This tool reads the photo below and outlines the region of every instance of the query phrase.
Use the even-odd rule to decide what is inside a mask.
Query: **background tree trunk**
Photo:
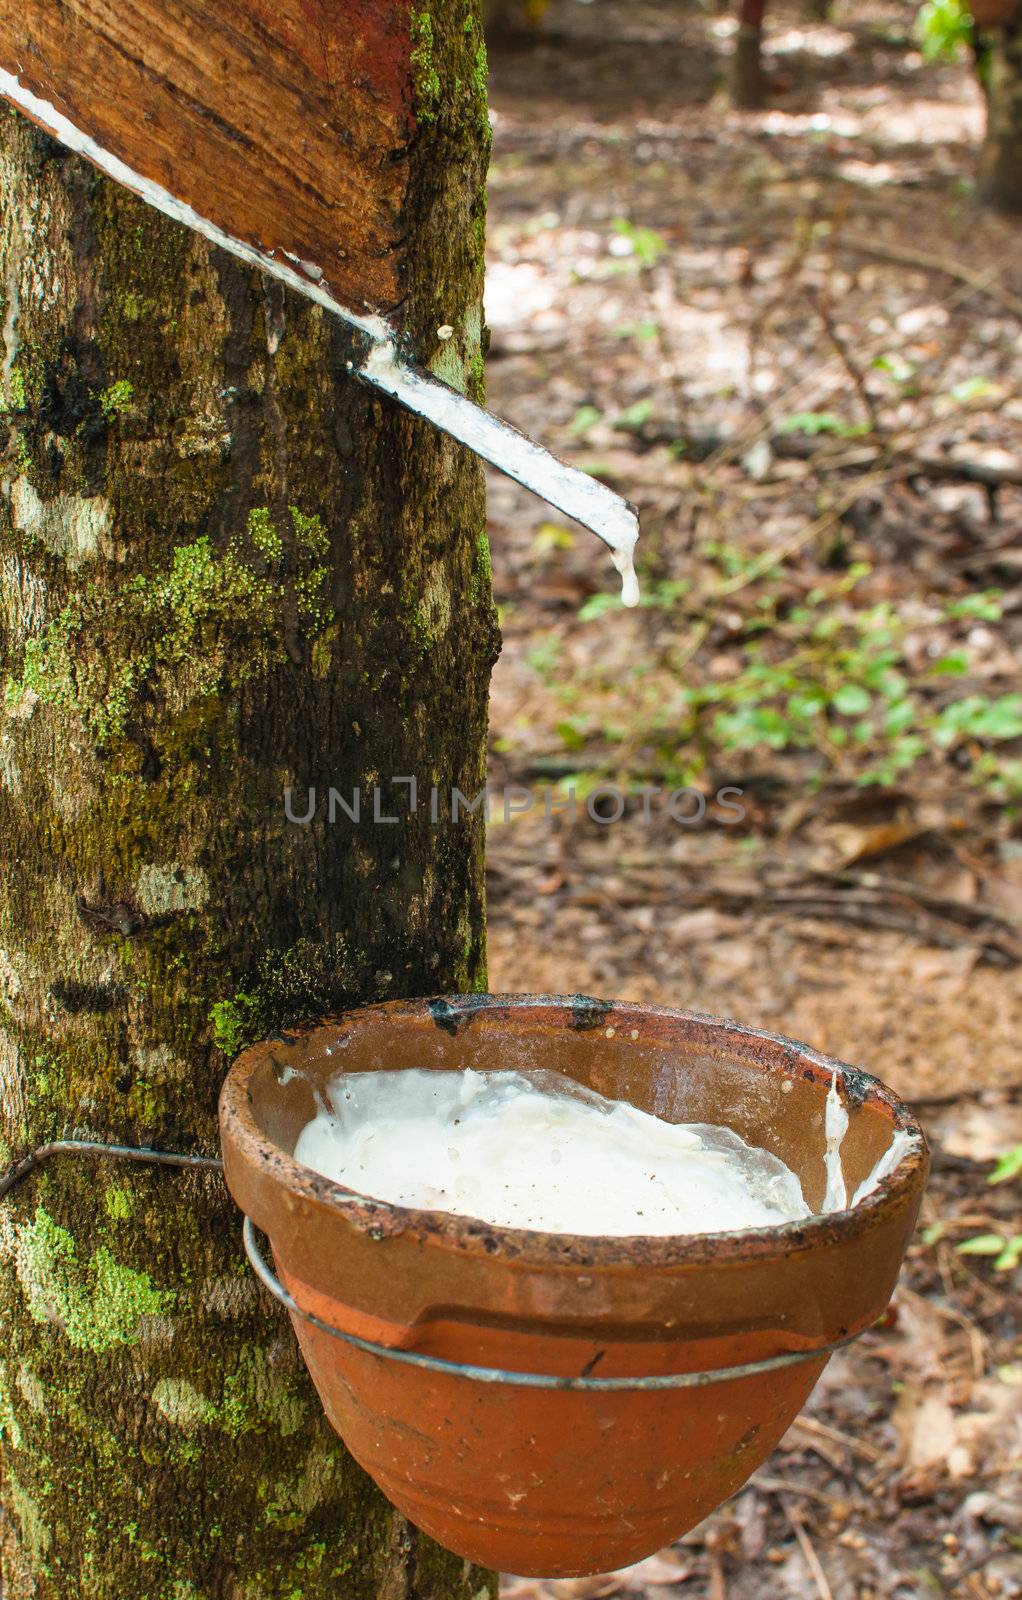
[[[1022,214],[1022,7],[1016,5],[1012,16],[1000,25],[983,29],[978,61],[987,107],[987,122],[979,161],[978,192],[982,200],[995,208],[1011,214]]]
[[[732,62],[732,77],[731,92],[732,102],[737,109],[762,109],[766,98],[766,87],[762,64],[762,39],[766,0],[738,0],[738,29],[736,34]]]
[[[528,30],[536,32],[541,28],[548,0],[484,0],[484,20],[487,34],[495,40]]]
[[[433,825],[427,804],[398,824],[372,825],[374,783],[383,816],[409,810],[400,775],[474,794],[483,783],[487,682],[496,650],[480,468],[459,448],[345,377],[346,332],[319,311],[146,208],[10,112],[0,115],[3,461],[0,471],[0,625],[5,684],[0,766],[0,1165],[44,1140],[71,1134],[215,1153],[215,1104],[223,1067],[209,1020],[226,1050],[280,1026],[366,998],[475,988],[484,985],[483,832],[475,820]],[[62,1157],[0,1201],[0,1402],[4,1600],[316,1600],[328,1596],[460,1600],[489,1592],[489,1580],[410,1531],[355,1467],[322,1419],[288,1324],[244,1268],[237,1215],[219,1179]],[[418,356],[448,379],[481,389],[482,188],[488,137],[479,9],[468,1],[433,8],[414,157],[407,333]],[[327,787],[363,789],[363,823],[325,817]],[[311,784],[320,802],[308,826],[285,820],[282,790],[290,783],[299,815]]]

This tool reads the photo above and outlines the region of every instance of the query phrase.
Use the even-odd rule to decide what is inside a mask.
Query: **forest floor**
[[[490,983],[495,990],[567,991],[686,1005],[774,1028],[877,1072],[918,1107],[934,1142],[935,1170],[920,1232],[888,1323],[833,1360],[806,1412],[753,1484],[681,1543],[627,1574],[560,1584],[507,1579],[508,1600],[633,1594],[688,1600],[1022,1596],[1022,1270],[956,1248],[975,1237],[1020,1233],[1022,1177],[991,1186],[995,1158],[1022,1141],[1022,448],[1022,261],[1018,226],[978,213],[970,189],[983,108],[968,67],[924,65],[911,35],[912,6],[873,0],[816,24],[783,7],[769,19],[770,110],[737,115],[720,98],[733,21],[679,0],[553,0],[544,36],[509,39],[491,51],[494,132],[488,297],[491,405],[636,501],[642,513],[640,610],[621,610],[602,547],[498,476],[491,481],[491,547],[505,642],[492,693],[491,783],[530,789],[532,810],[490,818]],[[701,821],[676,821],[667,798],[683,786],[706,796]],[[545,815],[575,789],[577,815]],[[692,793],[673,804],[679,815],[702,809]]]

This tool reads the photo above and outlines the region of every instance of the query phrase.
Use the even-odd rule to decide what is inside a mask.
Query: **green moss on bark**
[[[105,1244],[98,1247],[87,1261],[81,1261],[73,1235],[55,1222],[40,1205],[33,1218],[15,1229],[14,1259],[18,1282],[33,1321],[50,1326],[76,1349],[102,1352],[116,1345],[135,1343],[139,1336],[139,1325],[144,1317],[159,1314],[173,1305],[174,1291],[156,1289],[145,1274],[119,1263]]]

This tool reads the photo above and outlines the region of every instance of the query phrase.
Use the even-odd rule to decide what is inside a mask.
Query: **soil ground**
[[[934,1141],[935,1171],[920,1233],[888,1323],[832,1362],[803,1417],[750,1487],[681,1543],[629,1573],[559,1584],[507,1579],[513,1600],[626,1593],[719,1600],[1022,1596],[1022,1274],[956,1248],[974,1236],[1020,1232],[1020,1179],[991,1186],[994,1158],[1022,1140],[1022,830],[1022,732],[1017,697],[1022,636],[1022,252],[1018,225],[979,213],[970,192],[983,106],[967,65],[925,65],[912,36],[912,7],[874,0],[817,24],[784,7],[769,19],[770,109],[736,115],[721,98],[733,21],[680,0],[553,0],[542,34],[507,38],[493,49],[489,394],[494,408],[638,502],[643,520],[641,571],[647,603],[632,614],[617,608],[602,547],[498,476],[491,481],[491,547],[505,642],[492,693],[491,784],[531,790],[532,810],[490,818],[490,983],[495,990],[577,992],[686,1005],[774,1028],[875,1071],[917,1106]],[[684,785],[707,797],[699,825],[674,820],[667,796]],[[616,801],[593,790],[610,783],[626,796],[625,818],[609,823]],[[578,815],[544,815],[574,786]]]

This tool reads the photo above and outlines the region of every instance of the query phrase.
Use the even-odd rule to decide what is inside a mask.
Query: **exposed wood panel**
[[[402,297],[400,214],[407,187],[407,146],[412,132],[410,0],[60,0],[0,0],[0,65],[141,176],[164,187],[226,232],[262,250],[313,264],[337,299],[356,308],[388,309]]]

